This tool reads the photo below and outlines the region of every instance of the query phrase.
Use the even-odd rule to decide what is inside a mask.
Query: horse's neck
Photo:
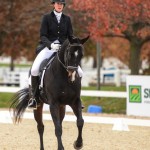
[[[52,64],[54,70],[57,70],[57,74],[59,74],[64,73],[62,74],[66,73],[66,71],[64,63],[64,52],[61,52],[57,54],[59,56],[56,56],[55,61],[54,59],[53,66]]]
[[[63,64],[64,62],[64,58],[65,52],[67,49],[69,43],[67,42],[69,41],[65,41],[65,42],[62,46],[59,54],[58,54],[60,59]]]

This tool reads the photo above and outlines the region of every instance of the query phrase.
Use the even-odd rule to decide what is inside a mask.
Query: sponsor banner
[[[144,116],[150,116],[150,76],[135,76],[129,75],[131,76],[127,76],[127,80],[126,84],[128,96],[127,94],[127,115]]]

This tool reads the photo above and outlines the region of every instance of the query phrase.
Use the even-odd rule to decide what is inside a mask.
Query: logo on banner
[[[129,102],[137,103],[141,103],[142,100],[141,95],[141,86],[130,85],[129,88]]]

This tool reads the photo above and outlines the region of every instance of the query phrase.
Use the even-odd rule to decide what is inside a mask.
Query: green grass
[[[0,93],[0,108],[9,108],[10,104],[10,101],[13,95],[13,93]]]
[[[94,98],[90,97],[82,97],[82,102],[85,107],[85,110],[83,111],[87,112],[89,104],[90,105],[94,105],[101,106],[102,108],[102,112],[105,113],[112,113],[125,114],[126,110],[126,99],[122,98],[123,99],[115,98],[100,98],[100,99],[93,97]]]
[[[125,114],[126,110],[126,99],[124,98],[108,98],[100,97],[102,98],[90,97],[80,97],[82,98],[82,102],[85,107],[83,111],[86,112],[87,112],[89,104],[90,105],[96,105],[101,106],[103,110],[102,109],[103,113],[112,113]],[[10,105],[10,100],[13,95],[13,93],[0,93],[0,108],[8,108]],[[126,91],[126,87],[124,86],[120,87],[110,86],[102,86],[101,89],[103,91]],[[96,87],[83,87],[85,88],[81,88],[84,90],[96,90]]]
[[[104,97],[106,98],[102,97],[100,98],[94,97],[80,97],[82,98],[82,102],[85,107],[84,111],[87,112],[89,104],[90,105],[97,105],[102,107],[103,114],[104,113],[112,113],[125,114],[126,112],[126,99],[124,98],[110,98]],[[126,91],[126,87],[124,86],[119,87],[111,86],[102,86],[101,89],[103,91]],[[87,88],[82,88],[85,90],[96,90],[96,87],[85,87]]]
[[[15,67],[20,67],[18,68],[26,67],[30,67],[32,65],[28,64],[15,64]],[[1,64],[0,62],[0,67],[10,67],[10,64]]]

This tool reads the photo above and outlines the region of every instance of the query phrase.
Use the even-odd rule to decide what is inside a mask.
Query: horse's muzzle
[[[79,67],[69,66],[67,68],[68,74],[68,78],[69,76],[70,81],[74,82],[75,80],[76,72],[78,68]]]

